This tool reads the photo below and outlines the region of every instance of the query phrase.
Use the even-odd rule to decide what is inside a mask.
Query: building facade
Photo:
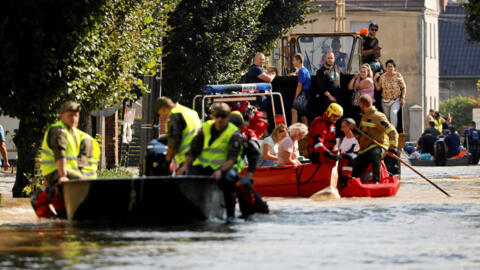
[[[380,60],[383,64],[387,59],[394,59],[397,64],[397,69],[403,76],[407,85],[406,103],[403,110],[405,130],[409,133],[408,140],[415,140],[419,137],[424,129],[424,118],[429,109],[438,109],[439,103],[439,80],[438,19],[446,1],[431,0],[387,1],[374,0],[368,1],[346,0],[345,32],[359,32],[361,28],[367,28],[372,21],[380,25],[377,35],[382,51]],[[320,5],[320,12],[306,16],[306,21],[312,22],[297,26],[292,29],[290,33],[311,33],[334,32],[335,28],[335,1],[325,0],[313,2]]]

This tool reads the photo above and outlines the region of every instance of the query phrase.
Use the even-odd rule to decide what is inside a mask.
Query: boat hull
[[[458,158],[447,158],[445,162],[445,166],[465,166],[470,164],[470,161],[472,157],[471,153],[468,153],[463,156]],[[437,166],[433,160],[427,160],[409,159],[410,164],[414,166]]]
[[[253,176],[254,186],[261,196],[297,197],[309,197],[318,191],[330,185],[332,170],[335,164],[319,164],[309,163],[296,166],[259,167],[258,167]]]
[[[63,184],[64,199],[68,220],[115,221],[129,223],[143,223],[170,224],[187,223],[216,218],[223,218],[223,195],[214,179],[209,177],[195,176],[176,177],[161,176],[157,177],[114,179],[105,179],[70,181]]]
[[[371,165],[360,177],[356,177],[352,178],[347,181],[346,187],[342,188],[339,185],[338,189],[341,197],[384,197],[395,196],[400,188],[400,184],[399,177],[395,175],[391,176],[389,174],[384,163],[382,161],[381,168],[381,180],[379,184],[375,184],[371,182],[367,182],[365,183],[361,181],[371,170]]]

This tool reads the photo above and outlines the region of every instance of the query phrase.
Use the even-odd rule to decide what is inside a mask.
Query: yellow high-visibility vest
[[[212,137],[211,133],[211,129],[214,124],[214,120],[209,120],[203,124],[202,128],[202,132],[204,136],[203,150],[193,163],[194,166],[200,165],[205,168],[206,167],[210,167],[215,170],[220,169],[227,159],[227,155],[228,145],[231,138],[238,130],[236,126],[230,123],[228,125],[219,137],[214,140],[210,146],[209,143]]]
[[[92,179],[96,179],[97,177],[98,163],[99,165],[100,157],[101,153],[99,143],[92,137],[88,134],[80,130],[78,130],[80,136],[80,140],[81,144],[84,140],[90,140],[92,144],[92,151],[91,155],[92,156],[88,155],[87,164],[81,170],[82,174],[88,178]]]
[[[172,109],[169,116],[174,113],[180,113],[183,117],[186,123],[186,126],[182,132],[182,141],[178,150],[174,157],[178,166],[185,161],[186,157],[185,158],[186,153],[190,150],[190,146],[191,142],[196,135],[198,131],[201,127],[201,122],[198,116],[197,112],[182,105],[176,104]],[[166,127],[168,133],[168,124]]]
[[[57,121],[48,128],[46,132],[42,143],[41,154],[41,166],[40,166],[43,176],[48,175],[57,170],[56,160],[54,156],[53,151],[48,145],[47,138],[49,132],[52,127],[61,127],[65,131],[67,139],[67,147],[65,152],[66,156],[66,170],[76,174],[81,175],[81,173],[78,168],[77,158],[79,154],[80,138],[78,130],[74,126],[71,130],[61,121]]]

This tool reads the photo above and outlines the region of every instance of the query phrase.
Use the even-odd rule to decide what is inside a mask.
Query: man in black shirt
[[[312,120],[317,117],[321,116],[328,106],[332,103],[339,103],[342,107],[345,105],[342,97],[342,93],[340,83],[340,75],[342,74],[342,70],[339,66],[335,65],[335,57],[333,52],[329,51],[324,55],[324,65],[318,70],[316,75],[319,85],[311,88],[310,95],[307,107],[307,111],[310,112],[310,116]]]
[[[425,131],[425,132],[419,140],[418,139],[417,147],[421,152],[422,153],[430,153],[433,157],[434,155],[434,144],[436,140],[437,142],[437,137],[436,137],[429,131]]]
[[[363,37],[364,41],[363,46],[363,54],[362,59],[363,63],[369,64],[372,70],[373,74],[380,71],[381,67],[380,62],[379,64],[378,58],[380,57],[380,53],[381,47],[379,46],[379,42],[377,38],[376,39],[376,34],[379,28],[378,24],[372,22],[369,26],[368,35]]]

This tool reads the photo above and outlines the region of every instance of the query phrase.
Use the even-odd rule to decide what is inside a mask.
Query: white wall
[[[0,125],[2,125],[4,129],[6,137],[6,142],[8,154],[8,158],[9,160],[18,158],[17,157],[17,152],[14,142],[13,144],[14,129],[18,129],[19,121],[16,119],[4,116],[0,116]]]

